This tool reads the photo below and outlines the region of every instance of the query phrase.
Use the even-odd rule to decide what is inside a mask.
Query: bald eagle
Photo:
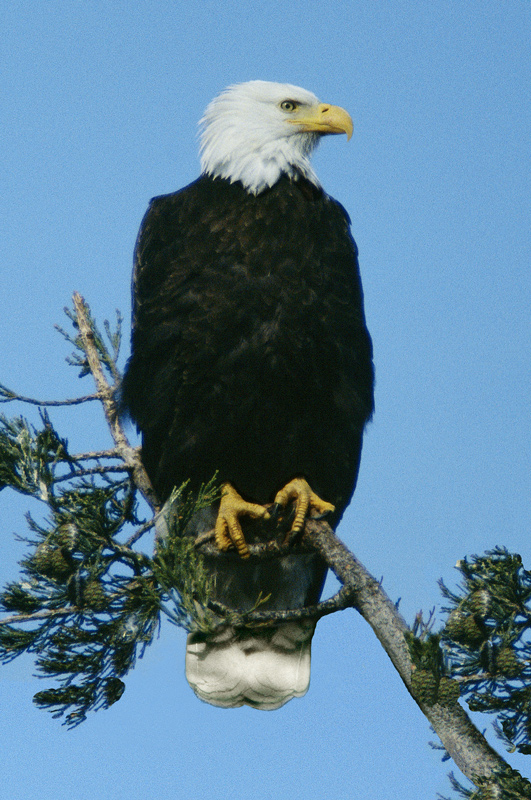
[[[201,176],[178,192],[153,198],[141,225],[134,258],[132,352],[123,381],[122,404],[142,434],[142,460],[162,503],[185,481],[195,491],[217,472],[222,486],[221,501],[191,527],[193,535],[215,526],[215,541],[224,555],[206,561],[215,579],[216,599],[242,612],[255,606],[258,597],[269,598],[261,608],[288,609],[318,602],[327,568],[317,555],[291,554],[270,562],[249,555],[248,542],[256,536],[248,519],[267,521],[275,510],[293,507],[290,536],[301,531],[306,516],[326,514],[335,529],[356,487],[364,428],[373,411],[372,343],[366,327],[356,245],[350,233],[350,219],[342,206],[324,192],[310,164],[310,156],[323,135],[352,133],[352,120],[344,109],[320,102],[314,94],[293,85],[253,81],[229,87],[209,104],[201,121]],[[222,624],[215,634],[189,633],[185,669],[190,684],[200,698],[220,707],[250,706],[270,710],[307,691],[310,674],[310,648],[315,622],[281,623],[272,628],[241,629]]]

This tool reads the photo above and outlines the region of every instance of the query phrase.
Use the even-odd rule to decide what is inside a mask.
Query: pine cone
[[[83,602],[84,605],[94,611],[99,612],[104,611],[108,606],[109,602],[101,582],[96,577],[88,580],[82,592]]]
[[[446,706],[450,706],[457,702],[460,696],[460,686],[457,680],[444,676],[440,678],[437,696],[437,702],[441,705]]]
[[[125,689],[125,684],[118,677],[111,677],[106,679],[103,689],[105,694],[107,707],[118,701],[121,697]]]
[[[465,613],[459,609],[455,609],[449,616],[445,626],[444,633],[451,639],[461,644],[468,645],[473,647],[477,645],[487,638],[480,619]]]
[[[412,673],[412,690],[415,697],[419,702],[429,705],[434,705],[437,701],[437,678],[430,670],[416,669]]]
[[[496,656],[495,662],[497,674],[498,673],[509,679],[518,677],[522,671],[522,667],[515,652],[511,646],[502,646]]]
[[[468,602],[468,606],[473,613],[482,619],[486,619],[491,607],[491,594],[485,589],[474,591],[470,596]]]
[[[45,542],[37,548],[33,557],[31,560],[34,567],[39,573],[45,576],[63,582],[73,571],[73,567],[71,561],[67,559],[61,549],[54,548]]]

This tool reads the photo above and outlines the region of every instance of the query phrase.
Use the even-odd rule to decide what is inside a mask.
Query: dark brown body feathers
[[[292,477],[303,476],[317,494],[337,507],[331,523],[338,522],[355,488],[361,451],[363,429],[373,410],[373,377],[371,341],[365,323],[356,247],[350,234],[348,215],[338,203],[302,178],[294,182],[282,177],[275,186],[254,197],[239,184],[203,176],[180,192],[153,199],[143,221],[135,250],[133,349],[122,387],[122,403],[143,434],[143,462],[161,501],[187,479],[194,490],[218,472],[219,480],[231,482],[245,499],[267,504]]]

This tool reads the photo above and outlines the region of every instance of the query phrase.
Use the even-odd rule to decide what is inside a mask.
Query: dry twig
[[[156,513],[161,509],[148,477],[143,467],[138,450],[130,445],[119,419],[115,392],[115,388],[109,384],[103,372],[94,340],[94,335],[89,319],[87,307],[84,300],[80,294],[75,291],[73,298],[77,324],[92,375],[96,384],[98,396],[103,405],[106,419],[117,451],[130,471],[135,484],[144,498]]]

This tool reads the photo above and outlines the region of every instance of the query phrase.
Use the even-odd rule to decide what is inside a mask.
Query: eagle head
[[[249,192],[256,194],[275,184],[283,173],[294,179],[302,175],[319,187],[318,180],[310,165],[310,157],[322,135],[346,133],[349,140],[353,130],[352,118],[340,107],[320,102],[313,93],[294,85],[260,81],[251,81],[228,87],[209,104],[200,122],[201,134],[201,165],[203,174],[235,181],[240,181]]]

